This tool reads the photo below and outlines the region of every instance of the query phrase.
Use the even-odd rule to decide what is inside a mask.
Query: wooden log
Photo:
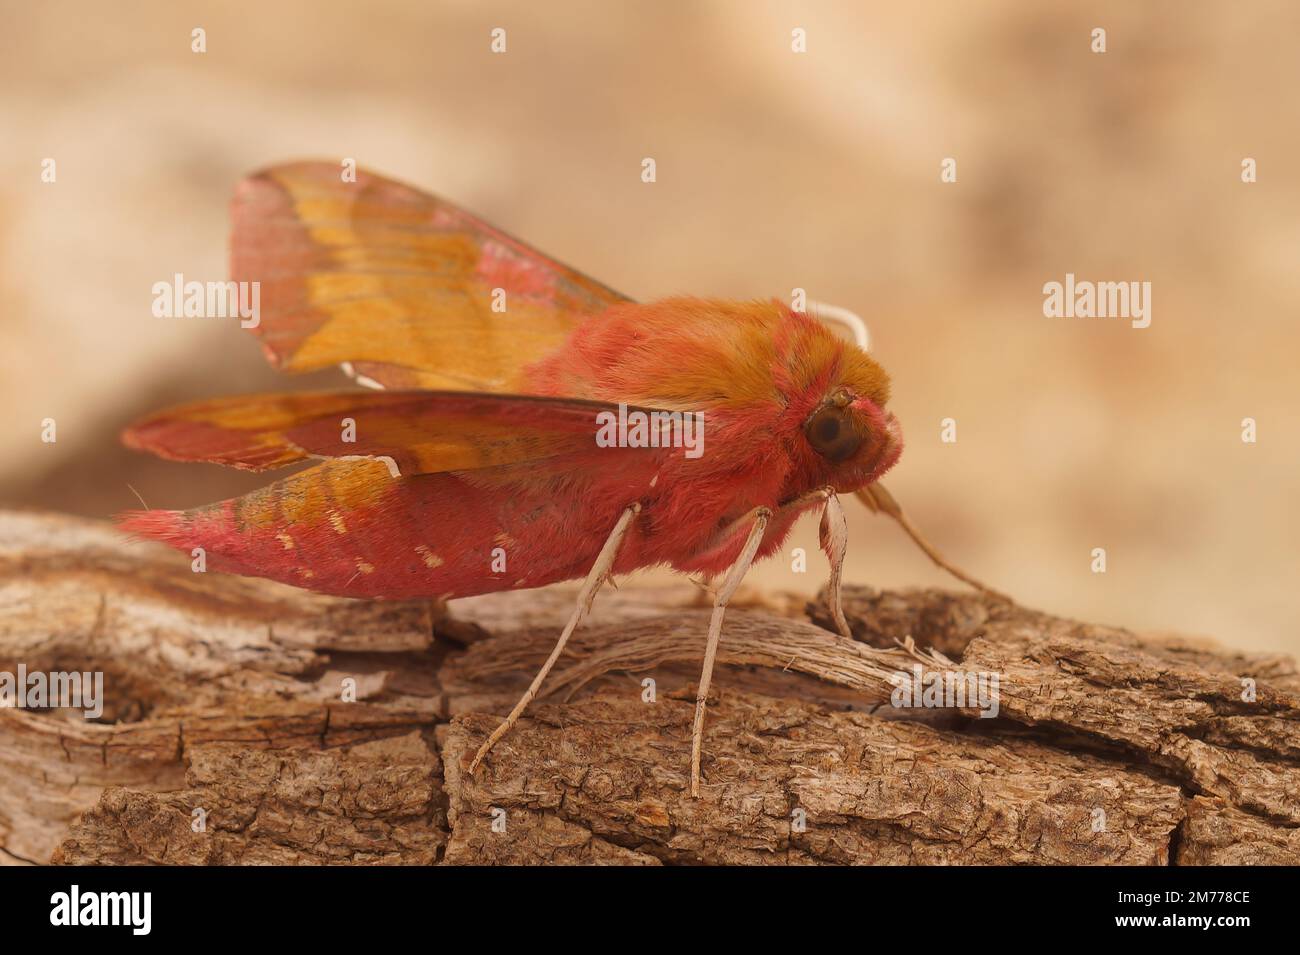
[[[326,598],[263,581],[193,573],[188,562],[164,549],[125,540],[100,523],[49,515],[0,512],[0,672],[99,671],[104,677],[104,710],[96,721],[66,709],[0,708],[0,859],[6,862],[216,864],[288,863],[417,864],[950,863],[1229,864],[1300,863],[1300,676],[1292,659],[1231,653],[1197,642],[1075,622],[968,594],[847,588],[846,609],[855,640],[831,632],[821,603],[742,591],[727,619],[707,722],[702,799],[687,796],[691,716],[708,615],[707,598],[695,587],[606,589],[530,712],[470,779],[467,761],[549,652],[574,597],[571,588],[489,596],[443,606],[429,600],[387,604]],[[896,707],[901,682],[919,666],[927,678],[971,681],[972,695],[951,706]],[[972,691],[996,674],[996,717]]]

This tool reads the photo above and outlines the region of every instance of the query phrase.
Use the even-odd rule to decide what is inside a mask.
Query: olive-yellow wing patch
[[[449,203],[408,186],[359,170],[345,182],[343,166],[325,161],[276,166],[251,176],[239,185],[232,206],[231,270],[233,280],[260,283],[260,321],[254,329],[274,364],[289,371],[308,371],[342,363],[362,381],[390,388],[454,389],[504,393],[519,389],[519,370],[557,349],[578,321],[626,298]]]

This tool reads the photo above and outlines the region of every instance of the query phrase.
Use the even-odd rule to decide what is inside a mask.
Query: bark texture
[[[263,581],[197,573],[167,550],[125,540],[102,524],[47,515],[0,512],[0,672],[101,671],[105,711],[97,721],[65,709],[0,708],[0,861],[76,864],[671,864],[704,863],[1239,864],[1300,862],[1300,676],[1292,659],[1235,654],[1192,641],[1075,622],[972,594],[847,588],[845,606],[855,639],[837,636],[821,603],[741,592],[726,620],[706,727],[702,799],[687,796],[691,719],[709,612],[706,596],[694,587],[604,590],[532,709],[471,779],[465,770],[476,747],[532,679],[571,609],[573,593],[564,589],[488,596],[445,606],[423,601],[379,604],[316,596]],[[973,694],[949,707],[898,707],[890,702],[899,676],[917,668],[954,679],[997,674],[997,716],[985,719]]]

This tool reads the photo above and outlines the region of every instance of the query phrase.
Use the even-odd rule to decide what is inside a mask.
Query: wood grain
[[[605,590],[536,704],[471,780],[463,767],[549,651],[573,597],[563,588],[453,602],[370,603],[318,596],[262,581],[198,573],[164,548],[127,541],[101,523],[41,514],[0,512],[0,670],[99,670],[105,674],[105,711],[97,722],[71,710],[0,709],[0,861],[75,864],[947,864],[1300,864],[1300,678],[1293,660],[1228,653],[1204,643],[1070,621],[960,592],[846,590],[853,641],[826,630],[826,608],[781,595],[740,594],[727,621],[707,722],[702,799],[687,797],[690,723],[708,612],[696,587]],[[999,674],[999,716],[981,720],[975,706],[906,710],[890,705],[891,676],[920,663],[929,670]]]

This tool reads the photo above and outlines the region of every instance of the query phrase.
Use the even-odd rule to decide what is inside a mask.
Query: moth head
[[[832,481],[845,489],[855,488],[875,481],[896,462],[902,451],[902,435],[897,419],[870,396],[857,394],[851,387],[841,386],[829,394],[812,411],[803,423],[803,435],[809,447],[824,464]]]

